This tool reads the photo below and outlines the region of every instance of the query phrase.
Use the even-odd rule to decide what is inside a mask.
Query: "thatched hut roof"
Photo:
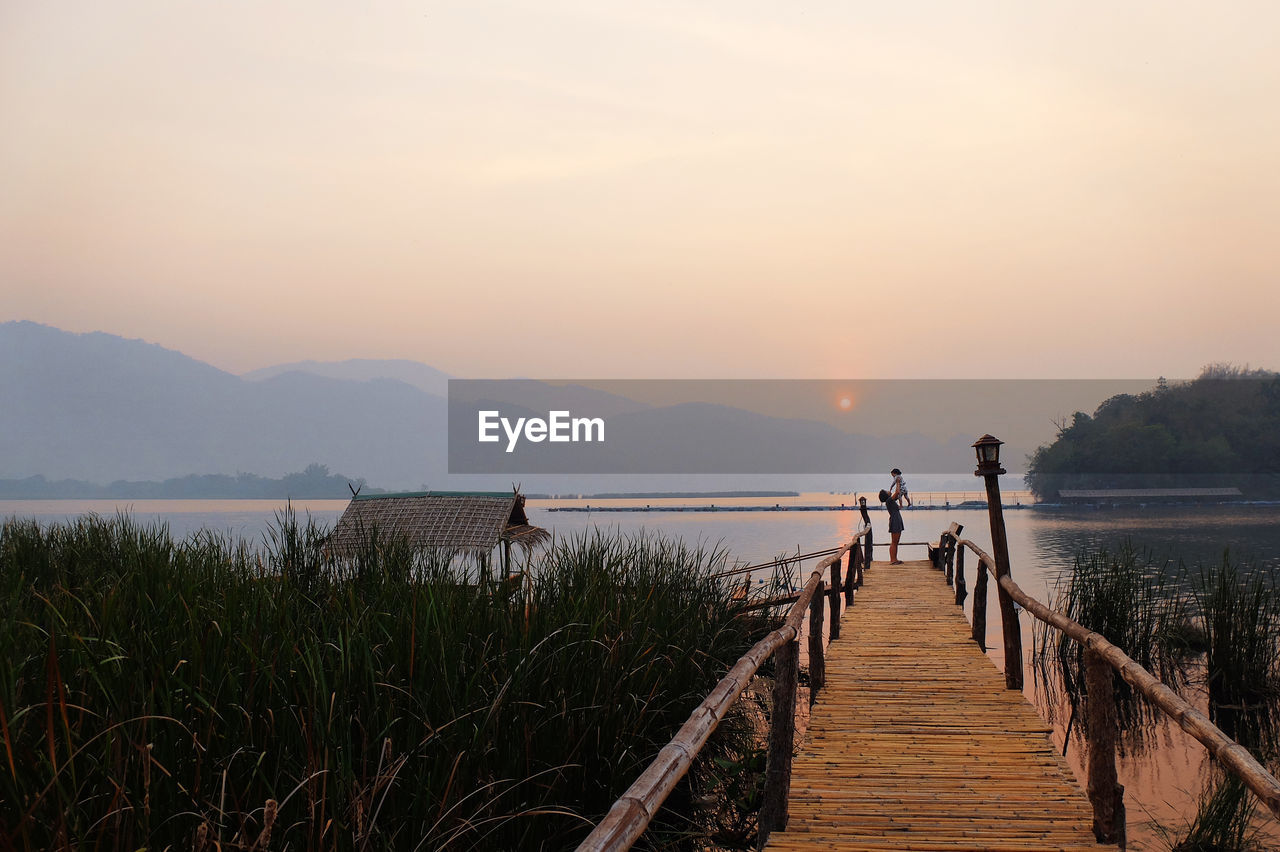
[[[330,543],[335,552],[349,552],[358,548],[373,529],[381,536],[404,537],[414,550],[435,549],[458,552],[489,553],[503,541],[529,549],[551,538],[546,530],[529,524],[524,509],[525,496],[514,492],[428,492],[355,495],[339,520],[330,538]]]

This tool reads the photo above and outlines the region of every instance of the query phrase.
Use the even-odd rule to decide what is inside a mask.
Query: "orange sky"
[[[1280,56],[1274,48],[1280,5],[1264,2],[695,3],[533,2],[75,2],[2,4],[0,12],[0,317],[145,338],[235,371],[304,358],[411,357],[463,376],[724,377],[1046,377],[1191,376],[1210,360],[1279,368]]]

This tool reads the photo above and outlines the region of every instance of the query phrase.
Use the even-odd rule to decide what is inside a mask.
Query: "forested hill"
[[[1145,394],[1112,396],[1091,415],[1079,412],[1061,426],[1055,442],[1039,448],[1029,459],[1027,483],[1039,500],[1056,500],[1060,489],[1239,487],[1246,498],[1280,498],[1280,373],[1218,365],[1206,367],[1199,378],[1185,383],[1160,383]]]

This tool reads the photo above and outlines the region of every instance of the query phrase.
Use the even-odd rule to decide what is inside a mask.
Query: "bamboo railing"
[[[690,766],[721,721],[767,659],[776,657],[764,794],[759,820],[759,842],[762,847],[771,832],[785,828],[794,742],[801,625],[808,614],[811,699],[825,684],[824,617],[830,604],[830,639],[840,637],[841,594],[851,604],[864,567],[870,564],[873,544],[870,523],[864,523],[854,538],[818,563],[798,593],[773,600],[768,604],[793,603],[783,623],[737,661],[645,771],[614,804],[608,813],[578,848],[579,852],[620,852],[631,848]],[[962,527],[952,524],[929,549],[932,561],[955,590],[954,603],[960,607],[968,596],[964,554],[971,551],[977,559],[971,630],[972,639],[986,651],[988,576],[996,577],[1004,647],[1006,688],[1023,689],[1023,653],[1017,605],[1085,647],[1086,670],[1087,793],[1093,808],[1095,837],[1102,842],[1125,844],[1124,792],[1116,777],[1116,749],[1119,735],[1113,698],[1112,669],[1201,743],[1222,766],[1240,778],[1276,817],[1280,818],[1280,782],[1243,747],[1229,738],[1209,719],[1101,635],[1052,610],[1022,590],[995,559],[970,540],[959,537]],[[850,553],[848,572],[841,576],[841,558]]]
[[[835,553],[839,548],[833,547],[807,553],[798,553],[793,556],[784,556],[767,562],[743,565],[739,565],[716,574],[713,576],[722,577],[753,573],[758,570],[769,569],[786,566],[812,558],[829,556]]]
[[[996,561],[976,544],[949,531],[944,532],[934,553],[934,564],[955,587],[955,604],[962,605],[966,596],[964,550],[972,551],[978,560],[972,615],[972,639],[985,651],[988,574],[995,576],[1000,598],[1005,655],[1006,686],[1021,690],[1023,661],[1020,622],[1012,604],[1016,603],[1037,619],[1055,628],[1085,648],[1086,688],[1087,792],[1094,810],[1094,834],[1100,842],[1125,843],[1123,788],[1117,781],[1116,764],[1117,723],[1113,695],[1112,669],[1207,749],[1222,766],[1240,778],[1276,817],[1280,819],[1280,782],[1243,747],[1228,737],[1207,717],[1101,635],[1048,607],[1022,590],[1007,571],[999,571]]]
[[[830,639],[839,637],[841,595],[845,604],[852,603],[854,590],[861,584],[863,567],[870,564],[873,543],[870,524],[865,522],[851,540],[818,563],[799,592],[781,626],[756,643],[724,676],[650,765],[611,807],[610,811],[579,846],[577,852],[619,852],[627,849],[640,837],[678,782],[684,777],[708,739],[767,659],[776,657],[766,764],[765,793],[759,817],[761,845],[770,832],[786,827],[795,729],[795,714],[799,672],[799,637],[807,610],[809,621],[810,700],[824,684],[825,659],[822,635],[825,610],[830,606]],[[848,569],[842,577],[841,558],[850,553]]]

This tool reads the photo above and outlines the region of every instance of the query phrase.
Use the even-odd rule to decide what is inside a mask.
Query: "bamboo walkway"
[[[813,708],[808,741],[793,765],[788,828],[769,837],[767,850],[1104,850],[1092,834],[1092,810],[1082,788],[1050,742],[1049,729],[1020,692],[1006,690],[1003,676],[971,640],[968,624],[939,573],[921,560],[896,567],[876,562],[843,619],[843,636],[829,647],[825,686]]]

